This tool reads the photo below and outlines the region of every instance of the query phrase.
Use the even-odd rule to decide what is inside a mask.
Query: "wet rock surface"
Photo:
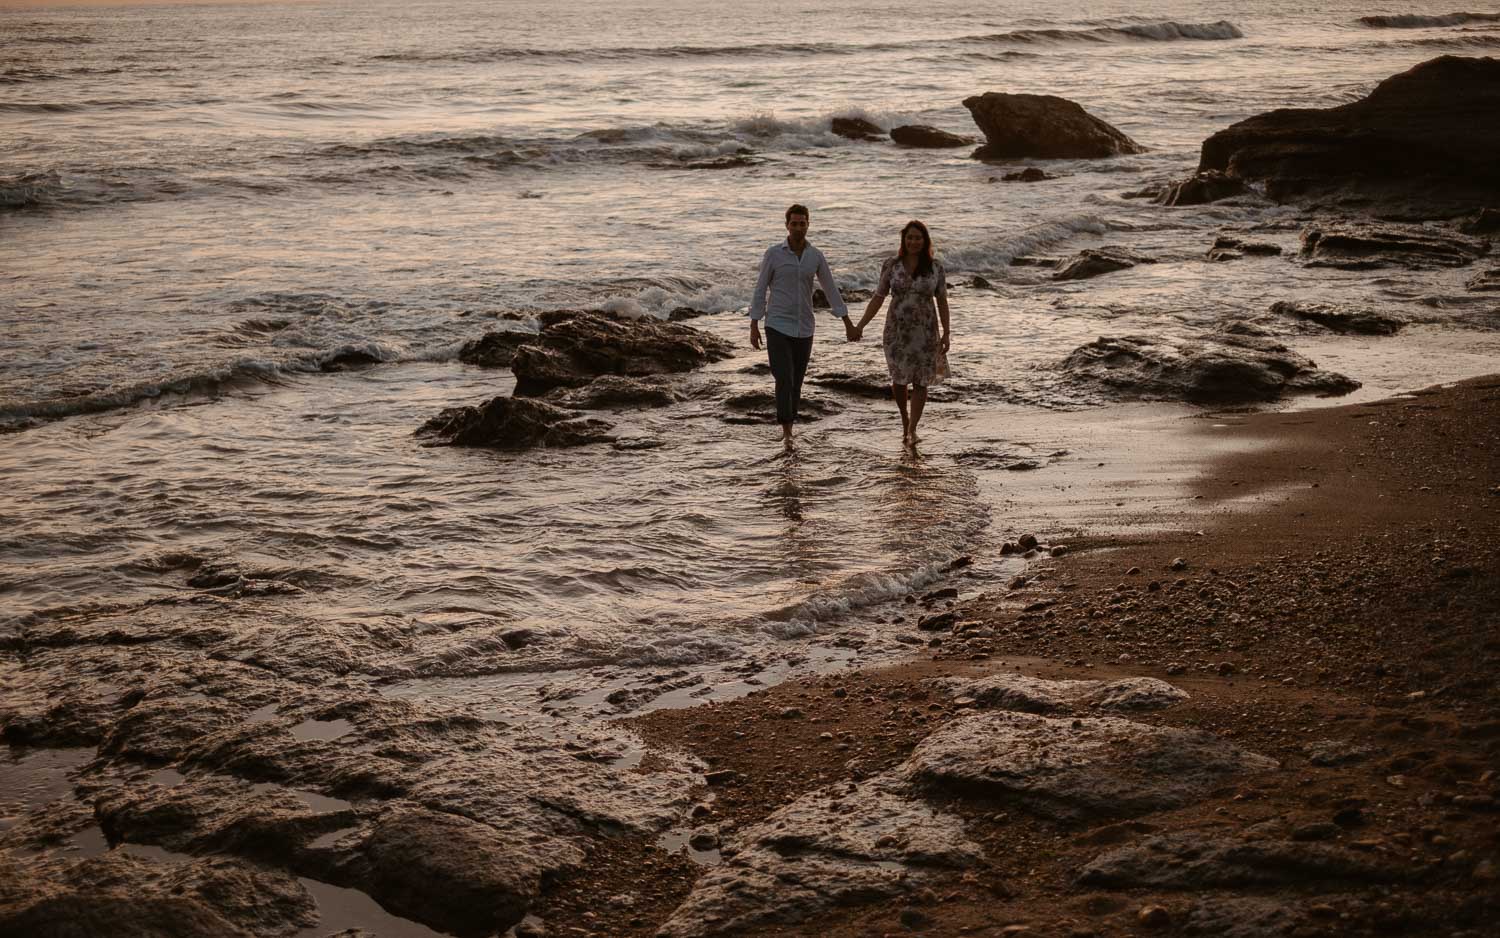
[[[1273,314],[1314,323],[1335,332],[1346,334],[1381,335],[1394,335],[1407,324],[1403,319],[1369,310],[1353,308],[1331,304],[1293,301],[1278,301],[1269,308]]]
[[[1130,268],[1145,263],[1156,263],[1155,259],[1119,246],[1107,246],[1096,249],[1086,249],[1064,262],[1052,276],[1053,280],[1075,280],[1092,278],[1107,273]]]
[[[934,871],[961,869],[979,863],[982,854],[964,835],[963,824],[954,816],[939,813],[904,792],[890,779],[879,779],[838,791],[821,791],[806,795],[735,837],[726,850],[728,861],[702,876],[689,896],[657,933],[663,938],[698,938],[754,934],[766,926],[796,924],[835,907],[857,905],[915,892]]]
[[[1087,112],[1081,105],[1058,96],[989,92],[966,98],[963,103],[988,141],[973,154],[980,159],[1042,158],[1049,159],[1097,158],[1145,152],[1144,148],[1114,127]]]
[[[1247,190],[1243,181],[1216,170],[1200,172],[1189,178],[1169,186],[1156,200],[1158,204],[1169,206],[1191,206],[1211,203],[1242,194]]]
[[[447,445],[480,447],[507,450],[519,450],[537,447],[566,447],[613,441],[609,423],[540,401],[521,398],[496,397],[476,407],[446,408],[422,426],[416,433]]]
[[[888,136],[886,132],[876,124],[864,118],[852,117],[836,117],[831,120],[830,131],[836,135],[850,139],[865,141],[884,139]]]
[[[1489,292],[1500,291],[1500,268],[1492,268],[1476,274],[1465,283],[1468,290],[1478,292]]]
[[[458,357],[461,362],[486,367],[506,367],[510,365],[516,350],[523,345],[536,341],[537,335],[528,331],[512,330],[488,331],[478,339],[466,342],[460,350]]]
[[[1163,680],[1141,677],[1109,681],[1080,680],[1064,681],[1047,680],[1014,673],[1001,673],[974,680],[950,680],[942,682],[950,697],[971,699],[977,706],[1033,713],[1048,713],[1069,710],[1076,706],[1118,711],[1141,711],[1165,708],[1187,699],[1187,693]]]
[[[1087,864],[1079,875],[1079,884],[1115,888],[1157,887],[1175,889],[1198,889],[1303,883],[1311,881],[1391,881],[1403,875],[1389,865],[1338,846],[1290,841],[1242,840],[1188,832],[1146,839],[1142,843],[1110,851]]]
[[[1238,122],[1204,140],[1199,171],[1220,171],[1236,179],[1265,181],[1273,199],[1327,192],[1346,192],[1363,196],[1417,198],[1436,211],[1442,198],[1472,210],[1473,200],[1491,198],[1500,187],[1500,168],[1493,156],[1500,148],[1500,126],[1492,117],[1500,108],[1500,59],[1441,56],[1386,79],[1362,100],[1329,109],[1279,109]]]
[[[1330,267],[1339,269],[1362,270],[1395,267],[1418,269],[1467,266],[1489,252],[1488,241],[1439,230],[1413,226],[1351,224],[1311,227],[1302,236],[1301,255],[1308,267]]]
[[[1138,815],[1193,803],[1227,780],[1277,768],[1275,761],[1241,749],[1208,733],[1151,726],[1117,718],[1058,719],[1022,713],[992,712],[951,723],[922,742],[902,770],[908,780],[931,789],[1004,800],[1046,817],[1068,820]]]
[[[689,399],[689,393],[676,379],[658,376],[635,378],[606,375],[578,388],[557,389],[547,395],[547,401],[560,407],[578,410],[648,408],[668,406]]]
[[[904,125],[893,128],[890,133],[890,138],[900,146],[929,149],[948,149],[966,146],[973,143],[972,139],[965,137],[927,125]]]
[[[776,405],[774,393],[767,391],[752,391],[730,397],[722,403],[727,412],[720,417],[727,423],[738,424],[749,424],[774,423],[776,418]],[[844,406],[833,400],[819,397],[811,397],[804,395],[799,402],[798,421],[802,423],[815,422],[823,418],[843,412]]]
[[[688,326],[649,318],[631,319],[603,313],[575,311],[553,311],[540,316],[541,330],[536,340],[517,349],[510,364],[516,376],[516,395],[535,396],[557,387],[580,387],[603,375],[637,377],[685,372],[733,356],[731,343]]]
[[[1128,398],[1220,402],[1273,400],[1281,396],[1308,393],[1341,395],[1357,388],[1359,383],[1336,373],[1319,370],[1313,362],[1272,339],[1257,335],[1242,335],[1226,331],[1198,340],[1191,340],[1176,344],[1144,336],[1105,337],[1073,351],[1060,367],[1072,376],[1105,386]]]
[[[1235,236],[1221,235],[1215,239],[1206,256],[1209,261],[1219,262],[1242,259],[1247,256],[1264,257],[1282,255],[1282,249],[1278,245],[1262,242],[1249,242]]]

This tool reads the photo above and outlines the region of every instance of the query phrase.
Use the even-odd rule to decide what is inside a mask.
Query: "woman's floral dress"
[[[943,266],[934,260],[930,273],[913,279],[898,258],[892,258],[884,264],[877,294],[891,298],[883,333],[883,347],[892,384],[912,384],[926,386],[942,383],[949,375],[946,357],[942,349],[939,319],[935,301],[936,297],[946,297],[946,282]]]

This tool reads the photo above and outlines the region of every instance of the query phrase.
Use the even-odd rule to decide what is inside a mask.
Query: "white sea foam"
[[[1005,268],[1014,259],[1068,240],[1081,234],[1102,234],[1109,228],[1104,219],[1091,213],[1063,217],[1033,226],[1017,234],[1008,236],[993,242],[945,248],[942,252],[944,262],[948,269],[974,271],[995,271]]]

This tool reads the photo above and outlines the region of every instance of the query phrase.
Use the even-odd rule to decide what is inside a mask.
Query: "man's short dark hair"
[[[801,215],[810,220],[810,213],[807,207],[799,203],[793,203],[785,212],[786,221],[790,222],[790,218],[794,215]]]

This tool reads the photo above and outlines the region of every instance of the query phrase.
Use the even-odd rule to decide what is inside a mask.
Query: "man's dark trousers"
[[[812,336],[800,338],[787,336],[767,326],[766,331],[766,343],[770,366],[775,382],[777,422],[784,425],[795,422],[800,400],[801,389],[814,342]]]

